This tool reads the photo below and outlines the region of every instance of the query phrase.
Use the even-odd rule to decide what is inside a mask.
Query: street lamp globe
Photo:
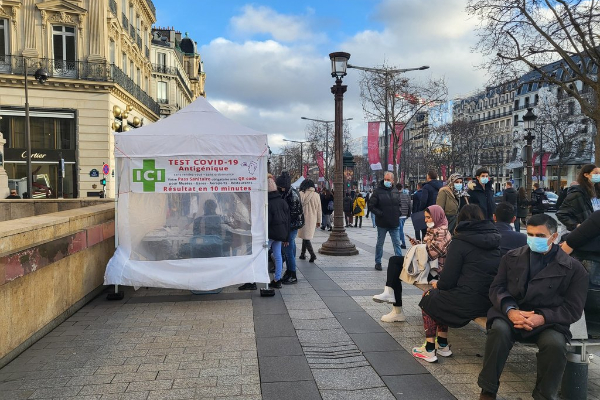
[[[347,75],[347,69],[348,61],[350,57],[350,54],[345,52],[335,52],[329,54],[331,62],[332,72],[332,77],[340,79]]]
[[[535,121],[536,121],[538,117],[533,113],[533,108],[529,107],[527,112],[523,117],[524,124],[524,128],[527,130],[533,130],[535,127]]]

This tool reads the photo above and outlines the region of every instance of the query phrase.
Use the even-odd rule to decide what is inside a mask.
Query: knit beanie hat
[[[291,178],[287,171],[283,171],[279,177],[277,177],[276,182],[275,180],[277,186],[286,189],[286,191],[290,189],[291,185]]]

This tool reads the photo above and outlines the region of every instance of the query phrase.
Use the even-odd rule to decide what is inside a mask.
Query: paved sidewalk
[[[370,298],[381,291],[385,282],[387,259],[394,253],[388,237],[384,249],[384,271],[374,271],[374,247],[377,233],[368,220],[360,228],[348,228],[348,234],[361,253],[352,257],[330,257],[319,255],[315,263],[298,260],[299,284],[282,287],[274,298],[261,298],[257,292],[240,292],[233,286],[216,295],[192,295],[189,291],[141,288],[137,291],[128,288],[124,301],[110,302],[101,295],[31,347],[0,371],[0,399],[47,399],[54,398],[93,399],[361,399],[475,399],[480,391],[475,382],[482,363],[485,333],[473,323],[463,328],[450,330],[449,338],[454,355],[433,365],[412,359],[409,349],[424,342],[421,314],[417,305],[421,295],[421,290],[406,286],[403,295],[407,322],[387,324],[378,319],[390,310],[390,305],[374,303]],[[535,383],[535,349],[516,344],[503,374],[500,396],[505,399],[528,399]],[[600,399],[600,366],[596,358],[589,369],[589,399]],[[317,250],[327,238],[327,233],[318,229],[313,245]],[[410,222],[405,229],[412,235]]]

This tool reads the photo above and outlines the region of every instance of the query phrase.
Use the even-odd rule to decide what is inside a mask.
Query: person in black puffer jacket
[[[392,240],[395,256],[402,256],[399,228],[400,208],[400,194],[393,184],[394,174],[390,172],[386,172],[384,176],[384,180],[380,182],[370,199],[369,206],[372,213],[376,216],[377,234],[377,239],[375,259],[375,270],[382,270],[381,261],[383,254],[383,247],[386,233],[389,233]]]
[[[325,189],[320,196],[322,213],[322,217],[321,230],[325,230],[326,228],[331,232],[332,228],[331,216],[334,208],[330,209],[330,203],[333,207],[334,196],[329,189]]]
[[[474,181],[474,187],[468,191],[470,204],[477,204],[481,209],[485,219],[492,221],[495,205],[493,198],[493,192],[492,188],[493,182],[489,177],[489,171],[485,168],[479,168],[476,172],[476,180]]]
[[[420,200],[419,207],[418,211],[422,211],[434,204],[435,206],[439,190],[445,185],[442,181],[438,180],[438,176],[436,171],[430,170],[427,175],[426,181],[422,186],[422,192]]]
[[[346,193],[343,202],[343,208],[345,219],[345,227],[351,227],[352,225],[353,219],[352,208],[353,204],[353,200],[350,193]]]
[[[422,308],[427,340],[423,347],[413,349],[413,356],[432,363],[437,360],[435,345],[436,334],[439,346],[437,355],[448,356],[452,354],[447,343],[447,327],[459,328],[466,325],[474,318],[486,316],[492,305],[489,296],[489,289],[497,273],[501,258],[500,246],[501,236],[493,222],[485,219],[479,207],[475,205],[466,205],[461,210],[453,239],[448,248],[446,259],[439,279],[432,289],[423,296],[419,305]]]
[[[273,178],[268,178],[268,232],[269,246],[272,250],[275,261],[275,272],[274,277],[269,286],[272,288],[281,288],[282,266],[282,251],[281,253],[282,244],[288,240],[290,228],[290,211],[287,202],[281,196],[277,189],[277,186]]]
[[[296,270],[296,245],[295,241],[297,236],[298,230],[303,227],[305,222],[302,205],[298,191],[291,186],[291,178],[287,172],[283,171],[281,175],[276,180],[277,187],[282,197],[288,205],[290,213],[290,228],[289,235],[286,241],[289,244],[283,246],[282,251],[285,258],[286,270],[282,278],[282,284],[293,284],[297,283]]]
[[[600,209],[593,206],[596,202],[596,207],[600,207],[600,185],[593,181],[600,177],[600,169],[591,163],[582,167],[577,178],[578,185],[569,188],[568,193],[565,199],[562,203],[556,214],[557,219],[566,226],[569,231],[573,231],[576,227],[585,221],[595,210]]]

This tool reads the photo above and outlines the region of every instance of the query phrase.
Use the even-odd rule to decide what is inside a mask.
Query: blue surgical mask
[[[546,253],[549,249],[550,247],[548,243],[548,238],[538,237],[532,237],[528,236],[527,239],[527,243],[530,248],[533,252],[540,253]]]
[[[600,174],[592,174],[591,178],[591,182],[595,184],[596,183],[600,183]]]
[[[482,177],[484,178],[480,178],[480,182],[482,185],[486,185],[489,181],[489,178],[487,177]]]
[[[388,181],[384,181],[384,186],[388,188],[391,188],[392,186],[392,182]]]
[[[455,183],[454,186],[455,190],[460,191],[462,190],[463,186],[463,184],[461,183]]]

